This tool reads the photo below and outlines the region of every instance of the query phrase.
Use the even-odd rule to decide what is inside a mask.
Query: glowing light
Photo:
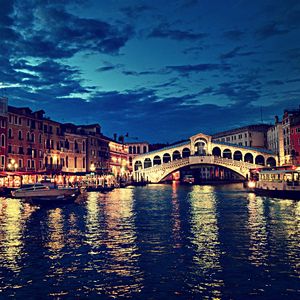
[[[251,188],[255,188],[255,185],[256,187],[255,181],[249,181],[248,183],[248,187]]]
[[[96,168],[94,164],[92,163],[90,167],[90,169],[93,173],[96,169]]]

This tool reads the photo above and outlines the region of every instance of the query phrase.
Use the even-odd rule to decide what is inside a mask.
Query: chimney
[[[117,134],[115,132],[113,135],[113,138],[116,142],[117,138]]]
[[[275,124],[278,124],[279,122],[279,117],[277,116],[275,116]]]

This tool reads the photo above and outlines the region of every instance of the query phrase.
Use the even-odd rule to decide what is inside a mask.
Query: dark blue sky
[[[52,0],[0,0],[0,94],[8,96],[11,105],[28,106],[34,109],[44,109],[49,117],[60,121],[81,124],[100,122],[104,133],[110,136],[115,132],[154,142],[170,142],[187,137],[198,132],[212,133],[222,130],[261,121],[261,107],[264,122],[272,122],[275,114],[282,115],[283,108],[298,107],[300,98],[300,1],[296,0],[216,0],[128,1],[72,0],[68,1]]]

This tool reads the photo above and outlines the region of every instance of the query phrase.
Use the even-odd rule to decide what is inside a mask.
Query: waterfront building
[[[109,159],[110,155],[109,148],[109,139],[104,136],[101,132],[101,126],[98,124],[93,124],[89,125],[78,125],[78,129],[81,134],[86,136],[86,172],[93,172],[100,175],[109,173]]]
[[[291,161],[293,165],[296,164],[300,165],[300,114],[297,114],[293,116],[290,121],[290,133],[291,151]]]
[[[113,139],[109,140],[110,161],[110,169],[114,176],[119,177],[128,177],[130,173],[129,169],[128,152],[128,145],[124,144],[125,143],[121,141],[119,142]]]
[[[2,171],[4,171],[6,167],[7,147],[7,119],[8,105],[7,98],[0,98],[0,166]]]
[[[45,168],[48,174],[53,174],[58,173],[62,171],[63,163],[61,156],[62,151],[60,151],[64,148],[65,138],[62,133],[61,124],[48,118],[43,118],[43,134],[42,138],[44,141],[44,145],[45,153],[44,162]]]
[[[149,143],[145,142],[126,142],[126,144],[128,147],[128,164],[129,170],[131,173],[133,169],[132,164],[133,159],[138,155],[143,154],[149,152]]]
[[[60,151],[60,163],[62,167],[62,172],[81,173],[86,173],[86,152],[87,136],[79,134],[79,131],[77,126],[73,124],[67,123],[69,124],[61,124],[61,133],[64,137],[64,143],[59,145],[61,146]]]
[[[255,125],[251,125],[233,129],[214,134],[212,137],[213,141],[237,145],[239,146],[243,146],[257,148],[267,148],[267,132],[271,125],[263,124],[259,124]]]
[[[297,119],[300,115],[300,109],[296,109],[292,110],[285,110],[284,113],[282,121],[283,138],[284,146],[284,164],[292,164],[294,159],[294,152],[292,153],[291,134],[291,127],[292,121],[293,119]]]
[[[283,165],[284,163],[284,140],[283,135],[282,122],[280,122],[278,116],[275,116],[275,124],[268,129],[267,134],[267,146],[269,150],[278,155],[279,161],[279,165]]]
[[[42,110],[34,112],[30,109],[26,107],[20,108],[8,106],[7,142],[7,160],[6,169],[9,171],[20,171],[35,172],[44,170],[44,166],[43,161],[44,157],[43,130],[43,117],[44,111]]]

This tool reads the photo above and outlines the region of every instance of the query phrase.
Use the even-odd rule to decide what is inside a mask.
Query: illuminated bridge
[[[210,165],[222,167],[231,170],[246,179],[249,174],[250,169],[257,168],[264,166],[277,166],[278,158],[270,150],[235,145],[212,141],[212,137],[201,133],[191,137],[187,141],[161,149],[136,156],[133,161],[134,170],[133,175],[136,181],[148,180],[150,182],[157,183],[165,179],[174,172],[186,167],[195,167],[201,165]]]

